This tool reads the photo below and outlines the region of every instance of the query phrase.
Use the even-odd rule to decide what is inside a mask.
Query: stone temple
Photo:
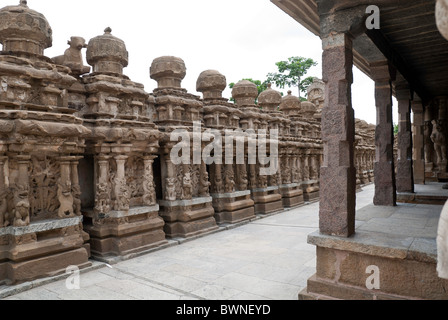
[[[79,36],[71,36],[66,52],[54,58],[46,57],[44,50],[52,46],[52,29],[44,16],[28,7],[27,1],[0,9],[0,153],[0,285],[12,285],[64,273],[67,266],[88,267],[94,259],[110,263],[166,246],[169,239],[197,237],[212,233],[222,226],[232,225],[320,200],[320,231],[309,236],[309,242],[317,246],[317,272],[299,298],[359,298],[416,297],[409,288],[392,279],[386,291],[372,293],[364,288],[354,271],[360,265],[377,263],[392,276],[398,269],[411,277],[414,284],[426,278],[416,298],[447,298],[445,280],[437,277],[436,238],[406,235],[422,245],[412,249],[392,248],[376,234],[355,231],[355,211],[356,191],[366,184],[375,183],[376,189],[373,212],[382,215],[399,202],[417,203],[422,206],[443,204],[448,195],[436,196],[418,193],[414,185],[447,181],[446,118],[447,97],[443,91],[446,72],[431,70],[419,77],[410,72],[395,50],[402,49],[413,58],[412,45],[383,50],[377,44],[386,45],[384,34],[365,30],[358,25],[365,17],[365,6],[346,1],[272,0],[281,8],[324,40],[323,80],[315,79],[308,91],[308,101],[303,102],[290,92],[285,97],[270,87],[260,94],[253,82],[241,81],[232,90],[233,102],[222,96],[228,81],[218,70],[207,70],[198,75],[197,90],[201,95],[189,93],[181,84],[187,73],[185,62],[180,57],[162,56],[148,63],[150,78],[157,82],[157,88],[151,93],[124,74],[130,58],[125,42],[114,36],[111,27],[89,41]],[[351,101],[352,67],[354,63],[375,80],[378,124],[373,125],[354,117]],[[398,143],[394,150],[391,99],[393,93],[398,98],[400,117]],[[414,9],[392,4],[384,11],[385,32],[391,31],[394,9],[412,13]],[[446,214],[439,236],[439,258],[447,256]],[[422,3],[423,12],[436,16],[430,1],[408,1]],[[447,49],[448,43],[438,32],[435,40],[440,50]],[[428,59],[420,69],[428,69],[438,62]],[[446,33],[446,15],[441,14],[440,24]],[[444,259],[438,266],[442,273],[448,263]],[[446,1],[439,1],[442,11]],[[84,53],[89,66],[84,66]]]

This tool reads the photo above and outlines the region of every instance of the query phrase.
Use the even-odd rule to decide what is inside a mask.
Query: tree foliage
[[[313,59],[301,57],[291,57],[286,61],[282,61],[275,63],[278,69],[277,73],[268,73],[266,82],[271,83],[275,83],[276,86],[283,89],[286,87],[298,87],[299,97],[300,97],[302,92],[306,94],[308,86],[314,81],[312,77],[303,78],[307,73],[310,68],[318,64]]]

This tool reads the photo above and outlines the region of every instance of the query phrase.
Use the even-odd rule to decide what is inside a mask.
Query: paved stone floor
[[[139,299],[154,300],[297,300],[298,294],[306,285],[307,279],[315,273],[315,247],[307,243],[307,236],[318,229],[318,203],[314,203],[252,222],[233,229],[216,233],[109,266],[81,273],[79,290],[67,290],[66,280],[53,282],[4,298],[8,300],[132,300]],[[371,184],[357,195],[357,210],[372,203],[374,188]]]

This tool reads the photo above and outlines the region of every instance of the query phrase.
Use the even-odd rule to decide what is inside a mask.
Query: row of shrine
[[[0,57],[0,283],[10,284],[62,273],[70,264],[81,268],[90,265],[90,256],[107,261],[112,257],[128,257],[166,244],[168,238],[187,238],[214,231],[221,225],[237,223],[304,204],[319,198],[319,179],[323,150],[320,120],[324,97],[324,83],[316,79],[309,89],[310,101],[302,102],[290,93],[285,97],[271,88],[258,95],[257,86],[246,80],[235,85],[232,93],[235,103],[221,96],[227,85],[225,76],[214,70],[205,71],[198,77],[197,90],[204,98],[189,93],[180,86],[186,74],[185,62],[175,57],[161,57],[153,60],[149,75],[159,84],[152,94],[123,74],[123,70],[128,64],[128,53],[124,42],[112,35],[110,28],[87,44],[82,37],[72,37],[65,54],[51,59],[44,56],[44,50],[52,45],[52,31],[44,16],[28,7],[25,0],[18,5],[0,9],[0,42],[3,46]],[[171,158],[178,141],[171,138],[174,131],[183,130],[189,132],[191,141],[208,129],[225,134],[226,130],[241,130],[233,143],[244,148],[243,163],[224,161],[230,155],[222,154],[222,161],[174,164]],[[356,120],[357,186],[373,182],[374,142],[375,126]],[[268,135],[267,144],[278,143],[278,171],[268,176],[259,173],[268,165],[248,161],[250,146],[255,136],[247,133],[251,128],[257,135],[260,130],[279,130],[278,140],[274,141]],[[82,48],[87,48],[87,61],[92,68],[83,65]],[[193,124],[199,122],[203,131],[195,132]],[[210,143],[201,142],[204,151]]]

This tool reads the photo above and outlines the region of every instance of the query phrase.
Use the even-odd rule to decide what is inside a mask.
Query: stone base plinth
[[[82,231],[82,217],[57,220],[50,220],[33,223],[25,227],[9,227],[0,229],[0,284],[12,285],[47,277],[54,276],[65,273],[68,266],[76,266],[81,269],[92,265],[89,261],[90,249],[86,243],[89,239],[88,234]]]
[[[249,191],[237,191],[239,192],[220,194],[212,194],[213,202],[213,206],[215,210],[215,214],[214,216],[218,224],[222,224],[226,223],[231,224],[238,223],[255,217],[254,201],[250,198],[251,192]]]
[[[302,187],[304,198],[304,200],[308,202],[316,200],[319,198],[320,194],[319,182],[316,180],[311,180],[302,183]]]
[[[195,198],[191,200],[160,201],[161,210],[160,215],[165,221],[165,225],[164,230],[167,238],[187,238],[214,231],[218,229],[214,215],[215,211],[212,205],[212,197],[206,197],[204,198]]]
[[[267,214],[282,211],[283,209],[282,195],[279,192],[279,187],[268,187],[266,188],[261,188],[252,190],[252,198],[255,204],[255,214]]]
[[[416,238],[392,235],[388,237],[382,233],[360,232],[351,238],[344,238],[322,235],[317,232],[309,236],[309,243],[317,246],[317,259],[316,274],[308,280],[307,288],[299,294],[299,299],[303,300],[312,299],[342,299],[346,300],[377,299],[427,299],[431,300],[448,299],[448,280],[439,279],[436,269],[437,265],[435,243],[425,238]]]
[[[92,256],[100,258],[118,256],[125,256],[131,254],[140,252],[166,244],[165,234],[163,230],[164,226],[164,220],[158,216],[159,207],[157,205],[150,207],[143,207],[131,208],[128,212],[120,211],[114,211],[109,213],[101,219],[93,219],[91,223],[85,223],[85,230],[89,233],[91,240],[91,246]],[[90,213],[85,215],[89,217]]]
[[[279,186],[281,187],[279,189],[282,196],[282,201],[284,209],[285,208],[293,208],[301,205],[304,204],[304,200],[303,191],[300,187],[300,185],[296,183],[291,184]]]

